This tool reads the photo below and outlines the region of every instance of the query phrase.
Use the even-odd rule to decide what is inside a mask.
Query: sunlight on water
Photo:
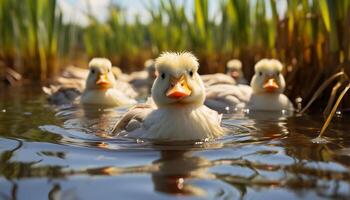
[[[158,143],[134,138],[116,137],[110,134],[114,124],[128,108],[127,107],[115,108],[82,107],[78,105],[59,107],[48,106],[40,92],[22,89],[8,94],[2,101],[0,116],[0,199],[53,199],[57,198],[68,199],[108,199],[116,197],[123,199],[161,199],[165,197],[176,199],[180,197],[212,199],[277,199],[281,197],[289,199],[350,199],[349,155],[350,143],[347,127],[348,121],[344,113],[336,119],[334,124],[327,133],[327,143],[314,143],[313,139],[317,136],[323,121],[322,116],[303,116],[297,117],[287,112],[273,113],[255,113],[250,111],[238,112],[234,114],[224,114],[222,124],[229,134],[215,141],[202,141],[183,143]]]

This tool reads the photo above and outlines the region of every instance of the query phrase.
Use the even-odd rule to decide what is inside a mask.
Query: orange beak
[[[109,88],[110,84],[110,83],[107,78],[107,77],[106,73],[105,75],[100,75],[98,80],[96,81],[96,85],[98,85],[101,89],[105,89]]]
[[[231,74],[231,76],[235,79],[239,78],[240,74],[238,71],[232,71]]]
[[[268,92],[273,92],[277,90],[278,88],[279,90],[279,86],[275,78],[269,78],[265,80],[263,88]]]
[[[186,97],[190,95],[192,91],[191,90],[188,86],[187,82],[184,75],[182,75],[179,79],[172,77],[170,79],[171,85],[167,91],[166,94],[166,96],[174,99],[180,99]]]

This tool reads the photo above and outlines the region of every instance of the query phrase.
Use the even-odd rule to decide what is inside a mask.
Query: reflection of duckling
[[[245,80],[244,75],[242,69],[242,64],[240,60],[237,59],[233,59],[227,62],[226,70],[226,74],[230,76],[235,79],[235,81],[239,84],[245,84],[249,83]]]
[[[130,132],[129,136],[153,139],[166,140],[198,140],[208,138],[214,138],[224,135],[223,129],[220,126],[221,116],[214,111],[203,105],[205,94],[204,86],[197,72],[198,66],[197,58],[189,53],[163,53],[156,61],[156,68],[159,74],[154,83],[152,90],[152,96],[157,108],[155,109],[150,106],[144,109],[136,106],[137,112],[132,109],[119,121],[115,128],[114,133],[126,128],[126,125],[133,119],[137,119],[144,122],[140,127]]]
[[[81,97],[81,103],[86,104],[92,104],[103,105],[116,106],[128,104],[133,104],[137,102],[135,100],[131,99],[115,88],[115,80],[114,76],[112,72],[112,67],[111,63],[108,59],[102,58],[95,58],[90,61],[89,66],[89,73],[88,77],[86,81],[86,87]]]
[[[174,151],[161,151],[161,155],[160,159],[153,162],[155,164],[159,166],[159,171],[155,171],[152,175],[152,180],[156,191],[172,194],[190,195],[201,196],[206,195],[206,191],[204,189],[197,186],[195,184],[191,184],[189,180],[199,178],[205,178],[209,177],[213,175],[208,172],[208,166],[211,166],[211,162],[208,160],[202,157],[193,156],[191,151],[184,151],[176,150]]]
[[[251,97],[247,106],[251,110],[266,110],[271,111],[288,110],[293,111],[294,109],[293,105],[288,98],[288,97],[282,94],[285,88],[285,81],[283,75],[281,74],[283,66],[278,60],[272,59],[261,59],[255,66],[255,74],[252,79],[250,84],[252,88],[253,92]]]

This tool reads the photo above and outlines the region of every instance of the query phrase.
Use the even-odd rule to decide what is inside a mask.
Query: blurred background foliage
[[[0,67],[13,69],[29,79],[45,81],[57,75],[62,68],[69,64],[75,64],[79,66],[85,66],[90,57],[101,56],[111,59],[114,65],[121,67],[123,71],[128,72],[142,69],[143,63],[146,59],[156,57],[163,51],[169,50],[178,51],[192,51],[200,60],[201,65],[200,72],[205,73],[223,72],[227,61],[232,58],[239,58],[243,61],[245,76],[249,79],[253,74],[253,65],[262,57],[272,57],[280,59],[286,66],[285,71],[288,87],[286,92],[292,98],[299,96],[308,99],[316,88],[327,78],[343,69],[349,73],[350,50],[350,0],[286,0],[288,9],[283,13],[279,13],[277,6],[280,0],[251,1],[245,0],[219,0],[219,8],[213,16],[209,15],[209,5],[208,0],[192,0],[193,8],[189,16],[185,11],[185,4],[170,0],[160,0],[156,6],[151,3],[143,5],[151,17],[150,22],[142,23],[138,15],[133,22],[128,21],[124,10],[117,4],[110,4],[107,21],[99,21],[91,12],[86,12],[90,23],[86,26],[80,26],[76,24],[63,22],[62,11],[55,0],[0,0]]]

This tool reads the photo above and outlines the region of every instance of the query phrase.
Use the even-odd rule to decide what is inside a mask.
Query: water
[[[311,140],[316,137],[324,120],[322,116],[289,116],[278,113],[269,114],[265,113],[235,114],[224,116],[223,125],[230,130],[228,135],[218,140],[193,144],[154,144],[148,141],[111,137],[108,133],[127,107],[107,109],[93,107],[83,108],[79,106],[72,106],[57,108],[48,105],[38,87],[17,87],[15,88],[1,88],[0,121],[0,199],[165,199],[282,199],[350,199],[350,175],[349,171],[350,161],[350,136],[348,132],[350,118],[345,115],[338,115],[334,120],[327,134],[328,143],[315,144]]]

